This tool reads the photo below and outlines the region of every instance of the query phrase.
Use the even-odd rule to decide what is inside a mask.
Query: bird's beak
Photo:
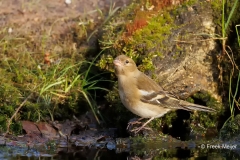
[[[117,60],[114,60],[113,62],[115,66],[121,66],[122,65],[121,61]]]

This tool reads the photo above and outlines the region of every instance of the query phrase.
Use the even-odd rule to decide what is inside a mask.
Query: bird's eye
[[[128,64],[129,62],[130,61],[126,60],[125,63]]]

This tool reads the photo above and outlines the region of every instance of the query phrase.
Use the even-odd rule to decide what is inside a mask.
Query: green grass
[[[238,75],[238,77],[236,85],[236,89],[234,94],[232,97],[232,78],[234,70],[234,67],[232,73],[230,74],[229,91],[229,106],[231,114],[231,115],[227,121],[226,122],[230,119],[232,120],[234,119],[235,111],[235,106],[236,96],[238,92],[239,81],[240,75],[240,71],[239,71],[237,66],[235,67],[239,72]],[[229,28],[229,23],[231,22],[233,14],[236,10],[237,4],[240,2],[237,0],[235,0],[231,10],[229,14],[226,22],[225,21],[225,16],[227,16],[223,13],[225,13],[225,9],[224,7],[226,3],[225,0],[223,0],[222,3],[222,35],[224,37],[226,36],[226,32]],[[225,47],[223,47],[223,53],[225,53]],[[223,45],[225,45],[225,40],[223,40]],[[238,43],[239,41],[239,35],[237,35],[238,39]],[[237,32],[237,27],[236,30]],[[240,48],[240,45],[239,46]]]
[[[69,58],[61,58],[55,61],[51,65],[43,64],[39,64],[37,60],[29,53],[28,52],[15,55],[18,59],[16,60],[11,57],[7,57],[0,62],[2,75],[0,77],[2,84],[0,88],[1,104],[0,116],[1,130],[8,130],[9,133],[9,128],[17,128],[15,127],[10,127],[15,124],[18,125],[19,120],[25,120],[40,121],[45,120],[48,116],[53,121],[55,120],[55,116],[62,115],[66,117],[72,115],[65,115],[66,110],[71,110],[73,114],[78,114],[82,109],[78,105],[79,100],[83,101],[83,105],[87,106],[88,105],[95,117],[98,123],[103,120],[95,102],[95,97],[89,92],[99,90],[108,91],[107,89],[98,85],[101,81],[109,81],[102,78],[96,78],[100,76],[104,77],[102,72],[92,76],[89,74],[93,67],[97,58],[101,53],[98,54],[92,62],[89,62],[84,60],[77,62]],[[83,71],[80,70],[81,66],[88,66],[87,70]],[[59,108],[59,106],[63,106],[65,108]],[[8,47],[6,50],[10,50]]]
[[[97,84],[101,81],[106,81],[101,79],[94,80],[94,77],[98,76],[98,75],[88,78],[88,75],[94,62],[86,62],[84,61],[70,66],[62,64],[63,62],[59,63],[48,71],[43,73],[40,69],[36,76],[41,77],[41,82],[37,82],[29,88],[29,92],[35,94],[34,99],[37,99],[36,103],[40,105],[36,110],[38,115],[38,121],[42,120],[46,117],[46,113],[41,109],[45,108],[50,116],[52,121],[54,121],[54,116],[56,109],[57,111],[59,103],[63,103],[71,96],[70,92],[77,92],[82,93],[78,96],[86,98],[85,100],[91,109],[98,123],[100,123],[99,117],[100,113],[97,108],[96,103],[93,98],[89,92],[91,90],[103,90],[108,91],[106,88],[100,87]],[[85,63],[91,63],[87,71],[79,74],[79,67]],[[28,101],[32,104],[33,102]]]
[[[222,127],[222,129],[224,128],[229,121],[233,121],[235,117],[235,108],[237,104],[239,106],[237,99],[238,90],[240,78],[240,71],[234,61],[233,58],[230,57],[226,50],[226,40],[227,32],[229,29],[230,23],[232,22],[233,16],[237,9],[237,6],[239,2],[238,0],[233,1],[233,3],[230,11],[228,15],[225,14],[226,12],[225,4],[229,3],[224,0],[222,2],[222,38],[223,36],[222,44],[223,54],[227,54],[232,64],[232,68],[231,72],[229,76],[229,90],[228,99],[230,112],[231,114],[229,118],[227,119]],[[236,88],[234,85],[235,90],[233,90],[233,84],[232,86],[233,77],[235,74],[235,70],[237,70],[238,71],[237,76]],[[235,27],[237,35],[238,45],[240,48],[240,41],[237,27],[240,25],[236,25]],[[225,20],[225,17],[227,17],[227,20]]]

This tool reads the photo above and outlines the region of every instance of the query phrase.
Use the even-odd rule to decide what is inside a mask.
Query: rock
[[[221,98],[218,92],[218,76],[219,72],[217,66],[217,59],[218,51],[219,47],[211,36],[215,34],[215,25],[213,21],[213,16],[211,7],[208,3],[202,4],[199,3],[193,6],[193,10],[186,10],[182,12],[176,18],[175,22],[179,27],[173,31],[171,35],[163,43],[164,46],[167,46],[167,50],[163,54],[163,58],[156,57],[153,61],[156,69],[155,72],[159,81],[166,90],[176,92],[181,98],[185,98],[195,93],[201,91],[205,91],[211,94],[212,98],[213,97],[221,103]],[[181,7],[177,9],[178,11]]]
[[[174,94],[179,98],[210,107],[220,111],[222,108],[222,98],[219,92],[220,88],[219,81],[218,57],[220,49],[213,37],[216,25],[213,21],[213,11],[209,2],[203,1],[197,1],[194,3],[185,2],[180,5],[174,5],[170,7],[163,7],[157,10],[157,7],[150,11],[144,8],[144,4],[134,3],[125,8],[107,24],[103,28],[102,36],[100,41],[100,45],[104,52],[98,64],[102,69],[106,69],[113,72],[113,67],[110,66],[112,60],[119,54],[125,54],[133,59],[138,66],[138,68],[156,81],[167,91]],[[216,126],[217,118],[216,114],[213,116],[206,113],[200,113],[191,117],[188,116],[189,124],[193,122],[197,124],[200,123],[205,128]],[[175,115],[170,113],[165,116],[163,121],[158,119],[153,128],[158,129],[166,124],[170,129]],[[119,99],[109,99],[115,104]],[[108,94],[115,95],[112,92]]]
[[[219,47],[212,37],[215,33],[215,25],[213,21],[213,15],[211,5],[207,2],[196,2],[196,4],[192,4],[187,8],[188,4],[179,5],[170,10],[160,11],[151,11],[139,9],[140,5],[134,3],[124,10],[108,24],[103,27],[103,34],[101,38],[101,48],[106,49],[105,53],[99,62],[99,66],[103,68],[107,68],[108,63],[109,56],[114,58],[119,54],[126,54],[135,60],[139,64],[139,69],[146,72],[149,75],[153,77],[163,86],[165,90],[170,91],[178,95],[180,98],[185,99],[198,91],[208,93],[220,103],[222,100],[218,92],[218,78],[219,72],[217,64],[217,57],[219,52]]]

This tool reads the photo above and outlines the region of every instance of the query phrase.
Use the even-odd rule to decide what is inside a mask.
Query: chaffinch
[[[151,121],[155,118],[158,118],[163,116],[167,113],[172,110],[181,109],[189,111],[193,111],[193,110],[209,112],[215,112],[215,110],[204,106],[195,104],[182,100],[178,99],[173,95],[163,90],[163,88],[150,78],[140,71],[138,69],[134,61],[130,58],[124,55],[119,55],[121,56],[116,57],[113,62],[115,67],[115,73],[118,79],[118,85],[119,93],[121,101],[125,107],[133,113],[143,118],[151,118],[139,128],[134,130],[136,134],[139,131]]]

